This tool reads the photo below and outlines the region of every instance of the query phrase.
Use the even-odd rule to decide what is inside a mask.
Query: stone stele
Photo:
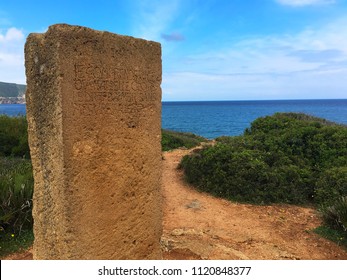
[[[51,26],[45,34],[30,34],[25,44],[25,61],[27,81],[27,111],[29,142],[35,181],[33,202],[34,232],[35,238],[33,251],[34,259],[161,259],[160,239],[162,231],[161,182],[161,81],[162,74],[161,59],[161,47],[159,43],[90,29],[84,27],[58,24]]]

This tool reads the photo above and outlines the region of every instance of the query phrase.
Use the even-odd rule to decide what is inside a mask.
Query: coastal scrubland
[[[339,243],[346,246],[347,238],[347,127],[330,122],[326,120],[302,114],[285,113],[256,119],[242,135],[234,137],[219,137],[210,145],[206,145],[195,149],[181,160],[180,166],[184,172],[186,181],[199,190],[233,201],[263,205],[267,205],[275,203],[300,205],[314,207],[320,212],[324,222],[322,226],[316,229],[318,233]],[[30,246],[33,240],[31,211],[32,206],[33,178],[27,136],[27,126],[25,117],[14,117],[0,116],[0,256]],[[205,138],[193,134],[162,130],[162,150],[166,151],[183,147],[189,149],[207,141]]]
[[[185,179],[198,189],[216,196],[239,202],[266,205],[274,203],[280,203],[315,206],[321,213],[326,225],[335,230],[339,231],[341,238],[346,239],[347,218],[347,127],[330,122],[326,120],[302,114],[292,113],[278,113],[274,115],[259,118],[253,122],[243,135],[235,137],[220,137],[216,139],[217,143],[212,146],[206,146],[183,158],[179,166],[184,169]]]

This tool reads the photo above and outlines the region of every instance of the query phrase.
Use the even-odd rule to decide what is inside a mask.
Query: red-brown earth
[[[163,230],[162,245],[164,259],[249,259],[253,260],[266,259],[274,260],[289,259],[305,259],[314,260],[327,259],[331,260],[338,259],[347,260],[347,251],[333,242],[326,240],[311,231],[322,223],[318,214],[314,209],[287,205],[260,206],[236,203],[213,197],[205,193],[199,192],[184,182],[182,171],[177,169],[180,159],[190,151],[177,149],[163,154],[163,195],[164,199],[163,212]],[[10,255],[4,259],[32,259],[32,254],[29,250],[23,252]]]

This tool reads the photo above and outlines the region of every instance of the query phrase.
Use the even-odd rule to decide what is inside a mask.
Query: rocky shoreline
[[[26,97],[0,97],[0,104],[24,104],[26,103],[25,98]]]

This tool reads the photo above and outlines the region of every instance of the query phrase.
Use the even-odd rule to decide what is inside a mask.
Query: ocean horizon
[[[260,117],[271,115],[277,112],[290,112],[303,113],[326,119],[341,124],[347,125],[347,99],[302,99],[298,100],[248,100],[226,101],[162,101],[162,128],[176,131],[189,132],[211,139],[221,136],[233,136],[240,135],[250,126],[251,122]],[[12,116],[21,115],[25,115],[25,104],[0,104],[0,114],[4,114]]]
[[[241,135],[246,128],[250,127],[251,122],[260,117],[271,115],[277,112],[290,112],[303,113],[326,119],[341,124],[347,125],[347,99],[303,99],[301,100],[276,100],[232,101],[181,101],[163,102],[162,113],[162,127],[167,129],[186,132],[191,132],[205,137],[211,139],[221,136],[232,136]]]

